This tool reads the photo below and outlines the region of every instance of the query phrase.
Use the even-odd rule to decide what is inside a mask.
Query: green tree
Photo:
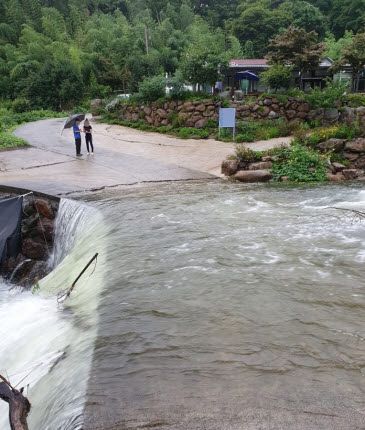
[[[281,10],[271,10],[260,5],[256,6],[253,6],[243,10],[241,14],[237,18],[232,21],[232,31],[244,45],[247,41],[251,41],[253,45],[253,50],[258,57],[263,56],[267,51],[267,47],[269,40],[289,24],[290,18],[286,13]]]
[[[287,0],[282,3],[278,9],[280,11],[284,14],[290,15],[291,19],[291,24],[299,28],[303,28],[307,31],[316,31],[320,37],[323,37],[327,29],[327,20],[319,8],[314,6],[306,1],[298,0]]]
[[[275,92],[281,88],[283,89],[287,89],[291,86],[292,80],[292,67],[287,66],[278,64],[275,64],[261,74],[261,78],[264,84]]]
[[[365,26],[365,0],[333,0],[332,7],[329,14],[329,18],[331,23],[331,29],[336,37],[342,37],[346,30],[356,33],[364,30]]]
[[[354,36],[351,43],[344,48],[340,59],[338,64],[350,64],[352,68],[353,82],[353,90],[357,92],[359,85],[360,74],[364,71],[365,65],[365,32],[363,33],[359,33]]]
[[[324,40],[325,50],[324,55],[330,58],[335,61],[338,61],[340,58],[344,49],[351,45],[354,36],[352,31],[346,31],[343,37],[336,40],[335,36],[331,33],[327,33]]]
[[[249,40],[245,42],[243,51],[244,53],[244,57],[248,59],[251,59],[256,57],[254,49],[254,46],[251,40]]]
[[[278,64],[291,66],[298,70],[301,73],[315,69],[318,65],[324,51],[324,45],[318,42],[318,35],[313,31],[308,33],[306,30],[290,26],[287,30],[271,40],[269,47],[269,53],[267,57],[271,64]]]
[[[212,85],[221,78],[221,75],[225,70],[230,59],[239,57],[242,53],[239,45],[233,36],[226,37],[223,31],[219,29],[213,32],[203,20],[197,19],[191,29],[190,36],[190,42],[187,46],[183,54],[180,68],[183,78],[187,81],[194,84],[203,84],[208,83]]]

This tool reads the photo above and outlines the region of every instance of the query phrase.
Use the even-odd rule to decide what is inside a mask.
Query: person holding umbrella
[[[75,124],[73,126],[73,130],[75,142],[76,150],[76,156],[82,156],[81,151],[81,131],[79,127],[80,123],[80,120],[76,119]]]
[[[64,125],[64,129],[71,128],[73,129],[74,136],[76,149],[76,156],[82,156],[81,151],[81,131],[79,126],[81,121],[85,119],[85,114],[76,114],[71,116],[66,120],[66,121]]]

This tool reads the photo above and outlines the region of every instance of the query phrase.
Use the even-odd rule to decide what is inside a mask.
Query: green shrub
[[[142,101],[146,101],[150,102],[155,101],[164,97],[165,95],[166,79],[162,76],[156,76],[144,79],[139,86],[139,91],[137,95],[137,98]]]
[[[184,86],[184,82],[180,79],[181,78],[176,76],[170,79],[169,78],[168,84],[170,88],[169,97],[170,98],[174,100],[184,100],[189,98],[192,94],[190,91],[186,90]]]
[[[287,146],[283,145],[280,146],[276,147],[275,147],[265,151],[262,154],[262,156],[270,156],[277,161],[280,162],[288,160],[290,158],[291,148]]]
[[[246,131],[248,132],[243,132],[236,135],[235,140],[238,143],[250,142],[254,142],[255,140],[255,134],[252,132]]]
[[[250,163],[260,161],[262,156],[262,152],[254,151],[249,148],[248,148],[241,144],[237,144],[235,149],[236,155],[236,156],[241,162],[246,163]]]
[[[281,136],[279,127],[273,124],[274,125],[264,127],[258,130],[256,134],[256,140],[268,140],[273,138],[277,138]]]
[[[279,88],[287,89],[291,86],[292,82],[292,68],[284,65],[279,64],[275,64],[261,74],[261,78],[264,84],[268,87],[276,92]]]
[[[320,127],[301,139],[301,142],[307,145],[311,146],[315,146],[321,142],[325,141],[332,138],[345,139],[352,139],[356,137],[361,135],[361,129],[358,123],[351,124],[339,124],[327,127]]]
[[[282,158],[273,162],[272,172],[275,180],[280,180],[282,176],[288,177],[289,180],[295,182],[318,182],[326,180],[326,159],[317,152],[305,146],[296,143],[294,143],[286,154],[286,158]]]
[[[176,135],[181,138],[184,139],[205,139],[209,137],[209,133],[207,130],[203,129],[199,129],[187,127],[183,127],[181,128],[176,130]]]
[[[22,113],[30,110],[31,109],[31,105],[29,100],[25,98],[16,98],[12,103],[12,110],[16,113]]]
[[[3,149],[8,149],[12,148],[23,147],[28,145],[26,141],[23,139],[18,137],[11,133],[7,132],[0,132],[0,151]]]
[[[339,81],[334,81],[328,80],[325,88],[323,89],[317,88],[313,89],[305,95],[305,98],[312,108],[334,108],[342,104],[346,101],[346,93],[348,90],[348,83]]]
[[[363,106],[365,106],[365,94],[359,94],[353,93],[355,94],[348,94],[347,97],[347,102],[350,107],[354,107],[355,108]]]

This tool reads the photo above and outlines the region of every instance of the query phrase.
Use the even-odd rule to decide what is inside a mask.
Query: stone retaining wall
[[[147,124],[157,127],[170,125],[202,128],[206,126],[209,120],[213,120],[216,125],[218,117],[218,112],[222,102],[210,100],[188,101],[167,101],[163,104],[156,102],[148,104],[134,105],[123,104],[118,106],[116,112],[118,117],[124,120],[131,121],[143,121]],[[353,121],[359,118],[365,125],[365,107],[354,109],[347,107],[339,109],[335,108],[331,109],[319,109],[311,110],[309,104],[305,101],[289,97],[284,103],[274,96],[262,99],[250,104],[245,104],[238,102],[230,104],[237,109],[237,120],[244,120],[261,119],[259,120],[283,118],[288,121],[316,120],[324,124],[329,124],[344,121]]]
[[[17,285],[28,287],[32,286],[49,273],[52,269],[47,261],[53,249],[54,239],[54,228],[55,220],[58,209],[58,202],[29,195],[24,198],[23,203],[22,234],[22,249],[16,258],[8,258],[0,268],[0,275]],[[1,197],[14,197],[14,195],[2,193]]]

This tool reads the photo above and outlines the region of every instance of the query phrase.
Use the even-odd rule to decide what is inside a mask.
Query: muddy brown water
[[[356,185],[291,188],[259,186],[248,187],[215,181],[206,183],[187,183],[153,186],[124,191],[105,192],[84,198],[100,218],[86,212],[77,225],[83,232],[53,277],[45,281],[46,288],[51,281],[59,287],[71,268],[76,273],[82,266],[82,256],[98,250],[101,254],[95,273],[81,284],[72,305],[51,315],[55,320],[51,332],[63,339],[47,353],[67,350],[67,357],[56,364],[55,370],[41,373],[31,389],[35,413],[30,417],[31,429],[171,429],[245,430],[250,429],[365,429],[365,333],[364,328],[365,292],[364,288],[365,234],[364,224],[348,213],[329,208],[335,206],[365,211],[365,190]],[[6,297],[0,293],[6,305],[26,298]],[[54,305],[53,298],[32,298],[46,302],[47,311]],[[11,343],[0,343],[0,347],[9,348]],[[44,320],[41,324],[47,334],[47,324]]]

